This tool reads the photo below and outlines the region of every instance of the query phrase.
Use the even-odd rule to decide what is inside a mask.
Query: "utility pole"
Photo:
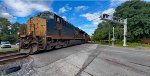
[[[113,28],[113,35],[112,42],[112,46],[114,46],[115,37],[114,36],[114,26]]]
[[[127,19],[128,18],[124,19],[124,38],[123,43],[124,41],[123,46],[127,46],[126,41],[127,43],[127,38],[126,40],[127,34]]]
[[[110,26],[109,24],[109,45],[110,43],[110,39],[111,41],[110,36],[110,29],[111,31]]]

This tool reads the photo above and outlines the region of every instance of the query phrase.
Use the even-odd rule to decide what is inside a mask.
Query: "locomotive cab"
[[[20,51],[23,50],[23,52],[27,53],[30,52],[31,52],[31,53],[36,51],[40,48],[36,48],[38,47],[38,43],[45,44],[45,40],[43,39],[45,39],[46,31],[46,19],[44,19],[36,17],[31,17],[28,21],[25,26],[25,30],[24,31],[20,31],[20,38],[19,36],[20,40],[20,45],[21,43],[20,47],[21,49]],[[40,46],[45,47],[43,45]],[[36,49],[34,49],[35,46]],[[26,52],[25,51],[26,49]]]

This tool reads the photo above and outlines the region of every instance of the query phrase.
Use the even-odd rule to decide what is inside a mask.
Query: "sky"
[[[9,21],[13,23],[17,22],[21,23],[21,24],[26,22],[31,16],[36,16],[39,12],[46,11],[50,11],[55,13],[74,25],[75,26],[83,30],[89,34],[90,35],[92,35],[97,27],[98,23],[102,22],[99,18],[100,15],[104,13],[111,15],[115,12],[116,7],[120,5],[126,1],[128,0],[0,0],[0,17],[4,17],[8,19]],[[146,1],[150,1],[150,0],[144,0]]]

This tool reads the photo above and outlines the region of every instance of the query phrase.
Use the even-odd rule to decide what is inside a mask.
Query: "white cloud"
[[[76,7],[75,8],[76,11],[84,10],[88,9],[88,6],[78,6]]]
[[[105,14],[109,14],[110,15],[110,19],[115,11],[115,9],[114,8],[110,8],[106,10],[104,10],[101,14],[98,12],[92,13],[88,13],[80,15],[81,17],[85,17],[88,21],[90,21],[95,25],[99,25],[97,24],[103,21],[101,20],[100,20],[99,16],[100,18],[100,14],[101,15],[105,13]]]
[[[12,14],[15,16],[21,17],[25,17],[31,14],[35,11],[50,11],[51,10],[48,6],[38,3],[35,2],[35,3],[31,1],[28,1],[24,0],[26,1],[20,0],[5,0],[4,2],[9,9],[11,9]]]
[[[72,9],[72,8],[67,5],[63,7],[62,6],[59,10],[59,13],[64,13]]]
[[[126,1],[130,1],[128,0],[110,0],[110,4],[111,2],[110,6],[111,8],[115,8],[121,4]]]
[[[66,16],[62,16],[63,19],[67,20],[67,17]]]
[[[58,10],[60,11],[58,12],[63,13],[67,11],[65,8],[65,7],[63,7]]]
[[[88,13],[80,15],[81,17],[85,17],[88,21],[92,21],[94,25],[97,25],[100,21],[101,23],[99,16],[100,18],[100,13],[96,12],[97,13]]]
[[[116,11],[115,10],[114,8],[110,8],[108,9],[103,11],[102,14],[105,13],[105,14],[114,15],[112,14]]]
[[[13,16],[8,13],[4,12],[6,13],[2,12],[4,13],[0,13],[0,17],[2,17],[6,18],[11,22],[13,23],[14,21],[15,23],[17,18]]]

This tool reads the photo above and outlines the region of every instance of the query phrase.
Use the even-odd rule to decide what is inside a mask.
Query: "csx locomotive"
[[[47,50],[51,50],[52,48],[56,48],[67,47],[73,45],[80,44],[88,42],[88,41],[90,38],[88,34],[82,30],[74,26],[70,23],[65,20],[59,16],[53,13],[48,11],[43,11],[45,12],[40,12],[37,16],[33,17],[30,17],[28,21],[24,24],[20,25],[19,32],[19,38],[20,42],[19,46],[20,52],[22,52],[32,54],[38,51]]]

